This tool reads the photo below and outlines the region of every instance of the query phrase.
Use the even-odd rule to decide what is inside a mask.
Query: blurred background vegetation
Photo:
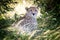
[[[23,8],[27,7],[31,5],[34,4],[34,5],[37,5],[40,9],[39,11],[40,11],[41,15],[37,18],[38,21],[38,26],[40,31],[41,30],[41,32],[37,36],[33,37],[30,40],[60,40],[60,3],[59,0],[0,0],[0,40],[28,40],[28,36],[18,35],[15,33],[15,31],[12,31],[12,28],[9,27],[12,25],[14,22],[19,21],[23,15],[23,11],[24,9]],[[18,14],[21,13],[22,15]],[[10,31],[9,29],[11,29]],[[20,7],[20,10],[19,7]],[[19,5],[20,5],[20,6]],[[22,8],[22,9],[21,9]],[[25,11],[24,11],[25,12]],[[9,29],[8,29],[9,28]],[[42,29],[42,30],[41,30]]]

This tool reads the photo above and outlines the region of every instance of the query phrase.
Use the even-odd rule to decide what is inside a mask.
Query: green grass
[[[14,29],[12,28],[11,27],[9,31],[9,29],[5,29],[4,31],[4,29],[0,29],[0,40],[56,40],[60,40],[60,26],[56,28],[51,30],[47,27],[41,27],[40,25],[41,23],[40,22],[41,20],[39,18],[38,22],[39,26],[38,24],[39,30],[40,30],[42,31],[39,33],[35,36],[34,36],[30,39],[28,38],[30,37],[26,35],[16,34],[16,31],[11,31]],[[51,28],[51,27],[50,26],[50,28]],[[41,30],[41,29],[42,29],[43,30]]]

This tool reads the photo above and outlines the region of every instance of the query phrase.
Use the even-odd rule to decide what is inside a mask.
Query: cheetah
[[[25,33],[29,35],[35,30],[37,29],[37,21],[36,17],[38,12],[38,8],[36,7],[31,7],[27,8],[26,6],[25,10],[26,8],[26,13],[23,19],[21,20],[15,25],[19,32],[19,33],[24,34]]]

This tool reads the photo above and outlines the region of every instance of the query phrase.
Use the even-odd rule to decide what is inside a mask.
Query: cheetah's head
[[[29,7],[31,8],[26,8],[27,14],[28,16],[36,18],[38,12],[38,8],[36,7]]]

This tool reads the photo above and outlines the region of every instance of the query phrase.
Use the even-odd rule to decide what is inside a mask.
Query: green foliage
[[[13,0],[0,0],[0,15],[2,13],[6,13],[6,12],[11,10],[14,9],[10,7],[9,4],[14,4],[18,2],[13,2]]]
[[[14,21],[15,20],[9,19],[1,19],[0,22],[0,28],[5,28],[11,25]]]
[[[6,30],[0,29],[0,40],[16,40],[17,38],[15,37],[17,37],[14,33],[16,32],[13,33],[12,31],[8,31]]]
[[[41,9],[42,16],[40,17],[42,18],[38,18],[39,21],[38,22],[39,24],[37,25],[41,28],[43,28],[43,30],[48,31],[46,30],[51,30],[52,32],[50,34],[50,32],[44,36],[48,36],[46,37],[47,38],[43,37],[38,40],[60,40],[59,36],[60,38],[60,36],[57,35],[60,35],[59,29],[60,31],[59,27],[60,29],[60,19],[59,21],[60,17],[60,10],[59,12],[60,8],[60,4],[59,0],[34,0],[34,3],[37,3],[38,7],[42,8]],[[53,34],[57,32],[58,32],[57,34]],[[44,35],[43,33],[42,35]],[[53,30],[54,30],[54,31],[53,32]],[[56,32],[56,30],[57,30],[57,31]],[[58,36],[58,37],[57,38],[57,36]]]
[[[53,27],[53,29],[54,29],[59,26],[60,26],[60,20],[59,22],[60,16],[60,10],[59,12],[60,8],[60,5],[59,7],[60,3],[59,0],[35,0],[34,3],[37,3],[38,7],[40,7],[41,8],[42,18],[44,18],[43,21],[45,18],[45,22],[47,18],[48,21],[47,22],[48,25],[47,26],[48,28]],[[50,18],[50,16],[51,16],[51,17]]]
[[[0,30],[0,40],[28,40],[28,36],[24,35],[26,36],[24,36],[20,34],[21,35],[16,34],[16,31],[9,31],[1,29]]]
[[[57,13],[58,12],[59,13],[60,8],[60,4],[59,0],[36,0],[33,2],[37,3],[38,6],[42,8],[45,7],[45,11],[50,12],[52,9],[53,11],[53,12]],[[44,10],[44,9],[43,8],[43,10]]]

